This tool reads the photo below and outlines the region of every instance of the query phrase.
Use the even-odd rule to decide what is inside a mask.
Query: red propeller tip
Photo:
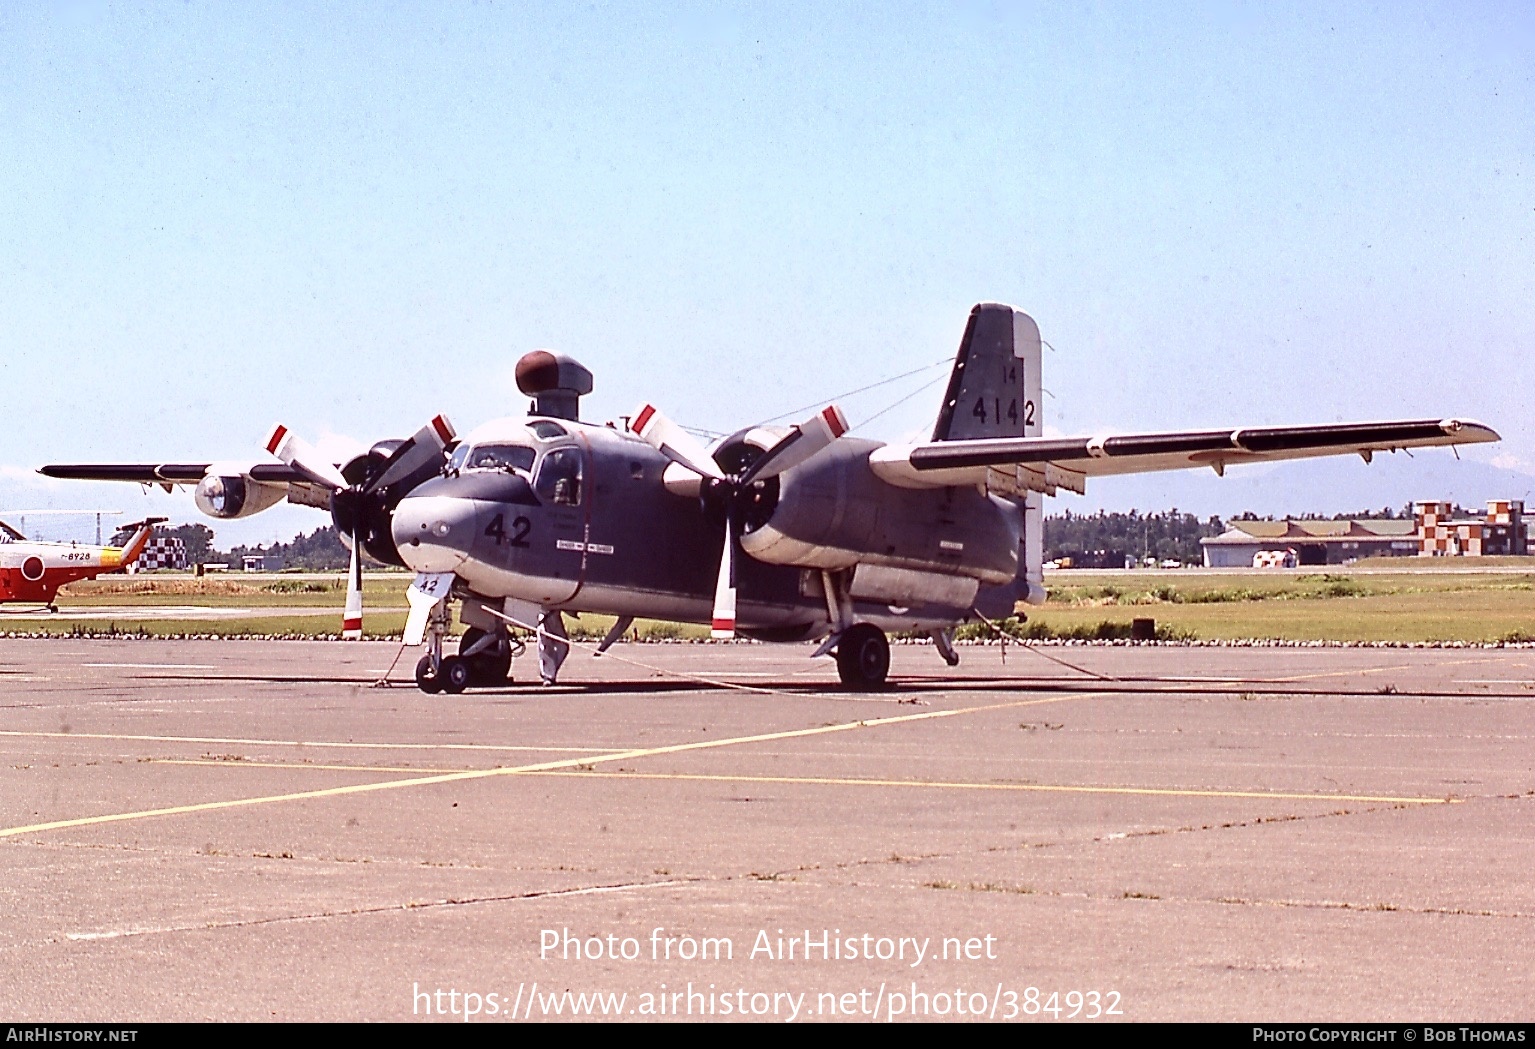
[[[821,414],[829,430],[835,439],[847,432],[848,428],[846,421],[837,406],[833,405],[824,409]]]

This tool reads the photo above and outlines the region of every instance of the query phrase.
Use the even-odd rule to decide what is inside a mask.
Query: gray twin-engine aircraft
[[[833,404],[793,427],[753,426],[706,447],[648,403],[618,425],[579,422],[578,399],[592,390],[592,373],[569,357],[538,350],[517,365],[518,387],[534,399],[527,417],[489,422],[460,439],[441,415],[409,439],[384,441],[343,465],[331,463],[281,425],[273,429],[266,448],[279,462],[44,466],[48,476],[196,485],[196,504],[213,518],[243,518],[283,500],[327,509],[354,553],[343,636],[361,636],[360,548],[377,561],[414,569],[406,643],[428,646],[415,671],[418,684],[429,693],[505,683],[516,647],[509,627],[537,630],[541,678],[552,683],[568,650],[562,614],[590,612],[618,617],[598,651],[605,651],[639,617],[712,624],[714,634],[783,642],[823,639],[814,655],[833,653],[844,686],[865,690],[883,687],[889,667],[888,630],[927,631],[943,659],[954,665],[953,629],[968,619],[1008,616],[1019,602],[1042,603],[1042,496],[1061,488],[1084,493],[1086,477],[1207,466],[1222,474],[1229,465],[1327,455],[1496,441],[1497,434],[1482,423],[1443,419],[1063,437],[1042,437],[1040,334],[1031,316],[1003,304],[981,304],[972,309],[930,442],[895,446],[848,436],[845,418]],[[443,654],[453,601],[466,628],[455,655]]]

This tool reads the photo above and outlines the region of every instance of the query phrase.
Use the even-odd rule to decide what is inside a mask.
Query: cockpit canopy
[[[535,419],[510,431],[504,428],[484,434],[481,440],[464,442],[452,454],[447,471],[450,476],[482,471],[516,474],[529,482],[540,501],[546,504],[572,506],[581,505],[584,457],[582,450],[569,443],[570,433],[563,425],[546,419]],[[555,442],[552,447],[540,447],[548,442]]]
[[[20,533],[4,522],[0,522],[0,543],[5,543],[25,541],[25,537]]]

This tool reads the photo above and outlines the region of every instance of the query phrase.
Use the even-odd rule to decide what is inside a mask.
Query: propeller
[[[330,489],[333,521],[351,548],[347,593],[342,632],[343,640],[362,638],[362,579],[361,548],[384,562],[400,562],[389,532],[389,515],[420,474],[440,467],[444,451],[457,437],[448,418],[439,414],[412,436],[384,453],[387,444],[349,462],[344,470],[337,468],[308,443],[279,422],[269,434],[264,446],[270,453],[314,482]]]
[[[712,458],[699,441],[647,402],[634,411],[631,430],[677,465],[699,474],[707,488],[723,496],[725,511],[725,534],[715,593],[711,634],[715,638],[735,637],[737,594],[735,552],[741,531],[740,514],[760,493],[753,487],[807,461],[845,434],[849,427],[841,409],[833,403],[797,425],[764,452],[729,475]]]
[[[351,544],[347,594],[343,620],[342,640],[362,640],[362,602],[360,544],[355,538]]]

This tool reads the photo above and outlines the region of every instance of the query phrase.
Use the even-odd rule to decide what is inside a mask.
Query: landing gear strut
[[[442,644],[448,629],[447,600],[441,600],[432,608],[425,631],[425,640],[429,650],[418,662],[415,669],[415,678],[419,688],[425,693],[435,694],[445,690],[451,693],[462,692],[468,681],[467,667],[462,674],[462,681],[454,688],[455,682],[449,675],[449,662],[462,662],[456,657],[443,658]]]
[[[510,679],[513,658],[516,653],[505,626],[488,631],[475,627],[467,627],[460,640],[458,655],[469,667],[469,684],[476,687],[494,687],[505,683]]]
[[[860,623],[852,626],[843,633],[836,647],[836,659],[840,680],[845,687],[858,691],[877,691],[885,688],[890,662],[889,642],[883,631],[869,623]]]

